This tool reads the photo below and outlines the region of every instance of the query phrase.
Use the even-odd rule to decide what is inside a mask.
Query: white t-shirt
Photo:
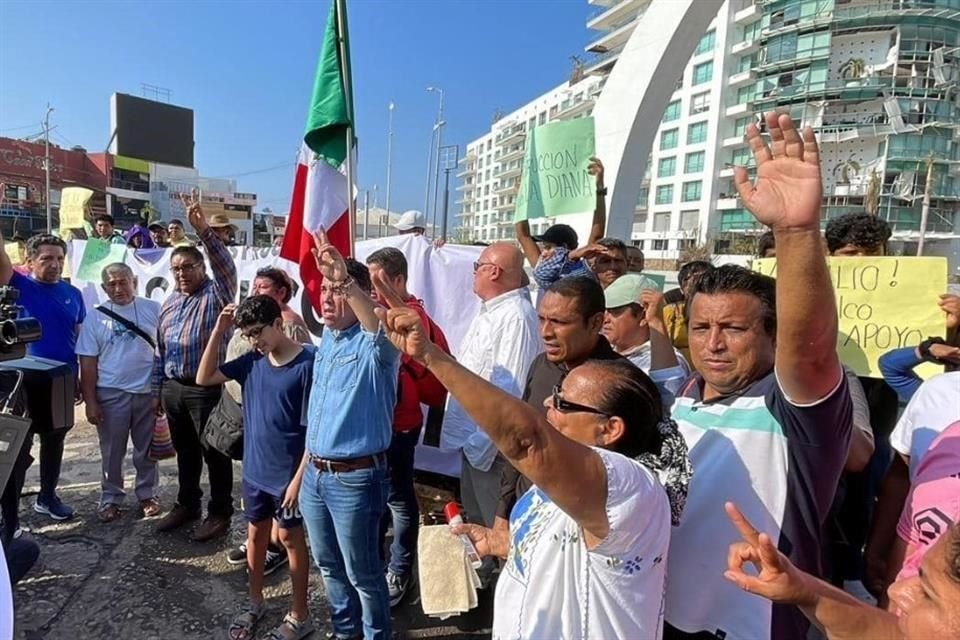
[[[666,493],[653,473],[636,461],[614,452],[596,449],[606,466],[608,488],[607,507],[610,529],[607,538],[592,551],[586,548],[581,527],[535,485],[519,499],[511,514],[511,542],[509,554],[497,586],[494,611],[493,636],[494,640],[535,639],[659,639],[662,634],[665,570],[670,537],[670,510]]]
[[[10,640],[13,636],[13,596],[7,567],[4,553],[2,547],[0,547],[0,640]]]
[[[98,356],[98,377],[97,386],[135,393],[149,393],[154,360],[154,349],[142,338],[102,312],[91,310],[81,327],[76,349],[78,356]],[[156,341],[160,307],[157,301],[136,297],[130,304],[122,306],[106,301],[103,306],[136,325]]]
[[[890,437],[890,444],[897,452],[910,457],[910,477],[912,482],[917,467],[933,440],[952,423],[960,420],[960,371],[937,374],[924,382],[912,397]]]

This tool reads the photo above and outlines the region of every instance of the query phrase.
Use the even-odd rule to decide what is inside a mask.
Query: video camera
[[[26,354],[26,344],[40,340],[42,332],[40,322],[33,318],[19,318],[21,308],[17,303],[19,296],[19,290],[11,286],[0,286],[0,362],[23,358]]]

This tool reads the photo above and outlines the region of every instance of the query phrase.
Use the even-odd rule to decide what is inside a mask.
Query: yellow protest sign
[[[943,336],[945,332],[945,317],[938,305],[940,295],[947,291],[947,260],[941,257],[832,257],[827,259],[831,280],[833,284],[839,324],[838,352],[843,363],[859,375],[878,378],[882,377],[877,364],[879,357],[888,351],[903,347],[914,347],[929,336]],[[776,258],[753,260],[753,269],[776,278]],[[917,370],[919,375],[926,377],[940,370],[932,365],[924,365]]]
[[[22,265],[25,261],[25,257],[19,243],[17,242],[6,242],[4,246],[4,250],[9,257],[13,265]]]
[[[92,190],[80,187],[67,187],[62,190],[59,216],[60,220],[60,229],[62,230],[82,228],[86,209],[87,206],[94,193]]]

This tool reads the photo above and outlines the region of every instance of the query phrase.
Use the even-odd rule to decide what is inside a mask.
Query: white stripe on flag
[[[318,158],[314,160],[315,156],[305,145],[301,150],[300,162],[306,164],[308,168],[304,206],[304,226],[306,232],[312,232],[321,226],[330,229],[349,207],[346,176],[340,171],[323,160]]]

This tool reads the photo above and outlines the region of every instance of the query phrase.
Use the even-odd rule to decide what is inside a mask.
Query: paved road
[[[37,464],[30,469],[21,508],[24,529],[42,546],[40,561],[18,586],[15,596],[15,640],[93,640],[117,638],[143,640],[206,640],[226,637],[226,629],[246,593],[244,570],[227,564],[224,553],[228,546],[243,539],[245,526],[239,513],[235,515],[229,539],[202,544],[190,542],[185,531],[162,535],[154,532],[155,521],[134,519],[133,504],[120,521],[103,525],[96,518],[100,468],[96,432],[83,421],[68,435],[60,493],[63,500],[77,509],[77,517],[61,524],[34,513],[31,508],[38,485]],[[490,598],[467,616],[443,622],[427,619],[420,608],[415,592],[394,612],[395,628],[406,638],[489,638]],[[289,595],[289,581],[282,570],[267,578],[268,614],[260,628],[260,638],[281,621]],[[322,582],[314,569],[310,582],[312,614],[316,623],[329,631],[328,612]],[[176,461],[161,463],[161,500],[168,509],[176,495]],[[241,477],[237,465],[234,478]]]

